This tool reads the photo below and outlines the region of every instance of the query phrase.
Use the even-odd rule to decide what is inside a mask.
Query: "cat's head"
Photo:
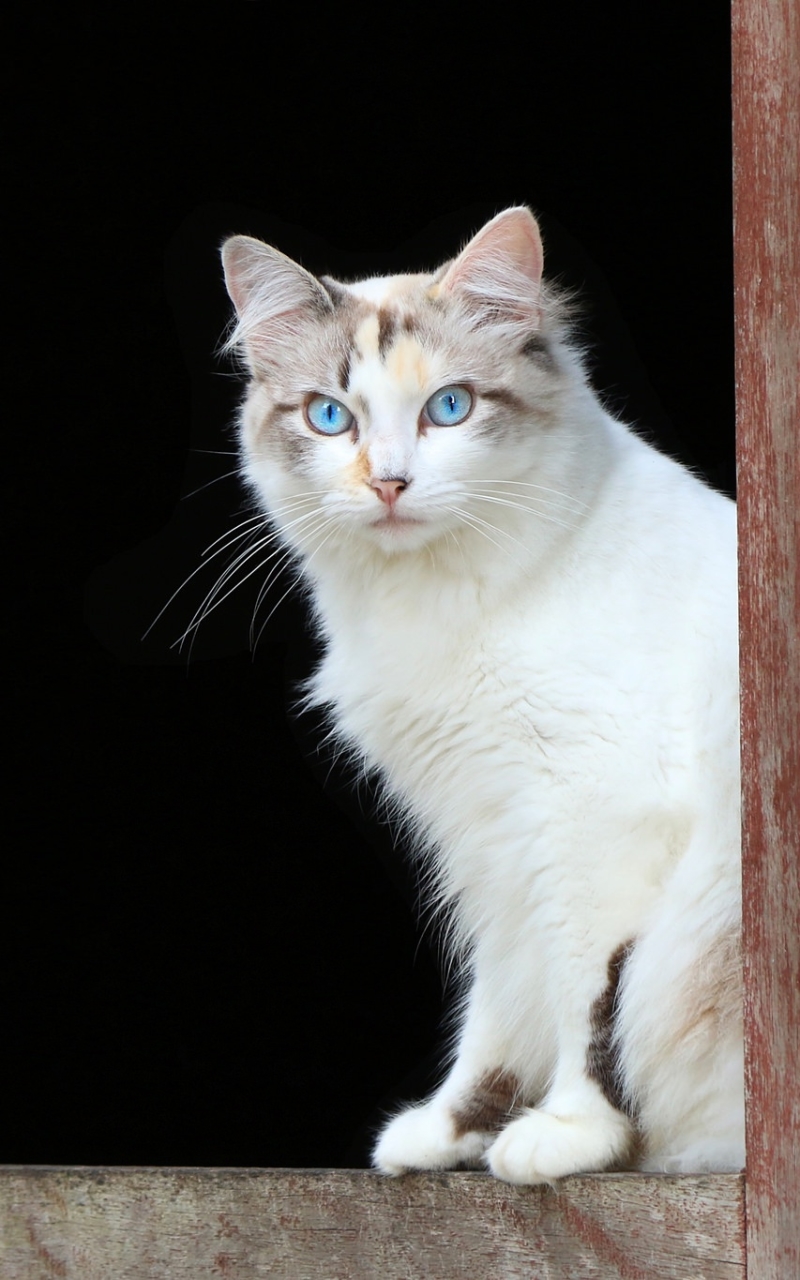
[[[563,431],[565,394],[583,381],[575,359],[560,339],[559,306],[542,282],[543,251],[537,224],[527,208],[508,208],[483,227],[456,258],[432,274],[392,276],[346,284],[314,276],[275,249],[249,237],[233,236],[222,248],[226,285],[239,317],[228,344],[243,353],[251,378],[242,414],[242,440],[246,474],[287,540],[307,554],[330,539],[369,543],[386,554],[397,554],[470,530],[489,537],[509,518],[511,509],[551,518],[563,485],[564,440],[552,440]]]

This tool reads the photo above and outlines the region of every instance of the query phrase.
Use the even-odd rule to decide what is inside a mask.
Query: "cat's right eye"
[[[343,404],[332,398],[319,394],[310,396],[305,406],[305,414],[308,424],[316,431],[324,435],[333,436],[342,434],[352,427],[354,420],[353,414]]]

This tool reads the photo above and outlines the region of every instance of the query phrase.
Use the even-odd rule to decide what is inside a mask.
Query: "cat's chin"
[[[384,550],[396,551],[417,549],[429,541],[433,531],[429,522],[410,517],[389,516],[370,522],[367,531],[369,536]]]

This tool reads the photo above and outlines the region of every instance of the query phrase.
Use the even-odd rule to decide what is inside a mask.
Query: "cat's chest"
[[[609,743],[651,714],[652,684],[596,633],[592,639],[551,602],[517,599],[483,610],[473,602],[430,598],[426,601],[392,600],[371,607],[366,603],[333,630],[316,685],[319,697],[333,706],[338,725],[374,764],[398,770],[415,754],[426,757],[432,767],[487,747],[492,742],[516,743],[521,753],[541,757],[544,743],[549,752],[570,753],[587,742]]]

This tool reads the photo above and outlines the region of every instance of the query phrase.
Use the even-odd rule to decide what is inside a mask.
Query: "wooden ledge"
[[[269,1278],[273,1280],[518,1280],[676,1280],[733,1280],[744,1275],[744,1175],[684,1176],[620,1174],[568,1178],[557,1188],[515,1188],[478,1173],[421,1174],[393,1181],[370,1171],[136,1168],[0,1167],[0,1278],[9,1280],[203,1280]]]

